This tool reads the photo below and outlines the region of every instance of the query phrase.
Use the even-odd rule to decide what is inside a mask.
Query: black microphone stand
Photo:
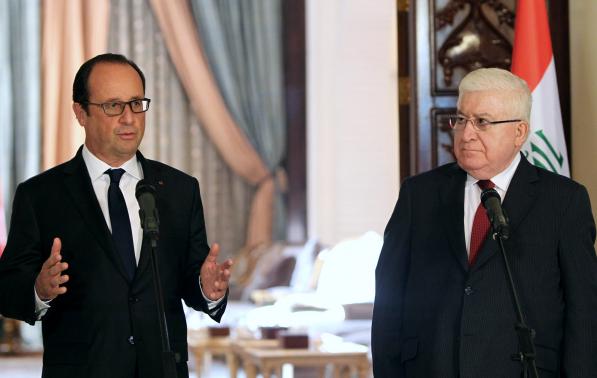
[[[150,258],[153,276],[154,292],[157,304],[157,309],[162,347],[162,366],[164,378],[177,378],[176,365],[176,360],[175,355],[172,351],[170,345],[165,312],[163,295],[160,278],[159,269],[157,262],[157,244],[159,237],[159,223],[156,208],[155,213],[153,218],[145,217],[143,210],[140,210],[141,225],[143,229],[144,239],[149,237],[151,249]]]
[[[536,356],[535,346],[533,340],[535,336],[535,331],[526,324],[518,296],[515,283],[512,274],[510,265],[503,242],[508,236],[502,234],[502,229],[496,229],[493,225],[493,219],[490,219],[493,230],[493,239],[497,241],[504,261],[506,277],[508,282],[513,301],[514,308],[517,316],[517,321],[514,326],[518,336],[519,346],[519,352],[512,355],[512,359],[521,363],[522,367],[522,378],[539,378],[535,360]]]

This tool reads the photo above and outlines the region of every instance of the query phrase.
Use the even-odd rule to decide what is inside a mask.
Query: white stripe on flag
[[[522,149],[525,155],[533,164],[569,177],[570,175],[561,114],[553,56],[540,82],[532,93],[531,129],[528,139]]]

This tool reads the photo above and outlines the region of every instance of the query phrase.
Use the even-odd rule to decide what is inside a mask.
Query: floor
[[[5,378],[41,378],[41,368],[42,364],[41,355],[32,356],[10,357],[0,355],[0,377]],[[210,365],[207,373],[200,377],[215,378],[229,378],[230,376],[227,368],[224,362],[220,360],[213,360]],[[283,377],[294,378],[312,378],[317,377],[316,372],[311,369],[300,369],[294,372],[285,366],[283,373]],[[189,361],[190,374],[190,378],[199,378],[197,374],[194,370],[193,361]],[[246,378],[241,369],[238,374],[238,378]]]
[[[41,378],[41,368],[42,364],[41,355],[35,356],[11,357],[0,356],[0,377],[5,378]],[[205,374],[204,377],[215,378],[229,378],[229,373],[224,363],[214,359],[209,369],[209,374]],[[191,371],[190,378],[198,378],[197,374]],[[189,367],[193,370],[192,360]],[[244,376],[244,374],[240,373],[239,378]]]

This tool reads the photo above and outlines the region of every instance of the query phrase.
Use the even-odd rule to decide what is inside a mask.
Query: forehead
[[[485,91],[476,91],[464,92],[459,96],[458,105],[458,110],[463,113],[472,115],[477,114],[500,114],[506,112],[511,105],[510,100],[513,94],[508,91],[501,91],[487,90]]]
[[[134,68],[127,64],[101,62],[94,66],[88,78],[88,84],[89,98],[97,101],[111,99],[128,100],[135,97],[143,97],[143,85],[140,77]]]

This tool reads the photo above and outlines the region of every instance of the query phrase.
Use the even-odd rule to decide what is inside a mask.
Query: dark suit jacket
[[[517,335],[514,329],[516,318],[505,274],[504,264],[497,242],[487,239],[473,268],[468,267],[463,225],[465,172],[455,164],[449,164],[406,180],[402,186],[399,199],[385,231],[384,244],[376,270],[376,292],[372,330],[373,365],[375,377],[509,378],[520,377],[521,363],[511,360],[511,355],[518,351]],[[595,228],[588,196],[584,187],[568,179],[533,166],[523,157],[513,177],[503,203],[511,223],[511,237],[505,244],[527,322],[536,332],[537,363],[541,377],[597,377],[597,259],[594,248]]]
[[[44,350],[43,377],[133,377],[136,368],[140,377],[162,377],[161,362],[161,345],[148,242],[143,243],[136,275],[131,283],[127,280],[123,265],[114,248],[111,236],[93,189],[80,149],[74,159],[47,171],[19,185],[15,194],[8,242],[0,263],[0,311],[3,315],[33,323],[35,319],[34,298],[34,282],[43,262],[48,258],[54,236],[62,239],[62,259],[69,264],[67,292],[51,301],[51,307],[42,319]],[[156,187],[156,204],[160,218],[160,236],[157,253],[171,347],[179,359],[178,377],[187,377],[187,330],[181,299],[196,310],[207,312],[207,305],[201,293],[198,280],[200,268],[209,251],[198,184],[196,179],[161,163],[145,159],[138,153],[145,180]],[[219,320],[225,308],[225,300],[213,318]]]

